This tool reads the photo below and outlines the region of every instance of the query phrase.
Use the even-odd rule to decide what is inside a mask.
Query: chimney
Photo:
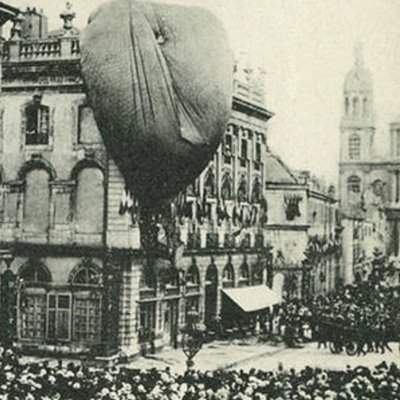
[[[22,31],[21,35],[23,39],[38,39],[46,37],[48,32],[48,18],[43,14],[42,10],[38,10],[35,8],[29,8],[29,6],[23,14],[24,20],[22,24]]]

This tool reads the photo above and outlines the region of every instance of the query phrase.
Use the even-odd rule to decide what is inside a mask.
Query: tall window
[[[224,145],[224,161],[226,164],[230,164],[232,159],[233,148],[232,143],[232,135],[230,134],[225,134]]]
[[[74,270],[70,279],[70,283],[72,284],[74,289],[73,297],[73,314],[72,331],[73,341],[88,344],[92,344],[100,342],[101,322],[101,295],[100,286],[102,280],[100,270],[96,265],[89,261],[85,261]]]
[[[232,180],[229,174],[230,173],[226,173],[223,178],[221,190],[222,197],[224,200],[233,198],[232,197]]]
[[[353,100],[353,116],[358,116],[360,113],[359,106],[360,106],[358,97],[354,97]]]
[[[49,140],[49,126],[50,124],[49,107],[41,104],[41,96],[35,96],[33,101],[27,105],[24,111],[25,127],[25,145],[44,145],[48,144]]]
[[[247,263],[243,263],[240,268],[240,285],[243,286],[248,286],[249,284],[250,274],[249,267]]]
[[[23,282],[19,291],[20,331],[21,338],[43,340],[46,335],[46,321],[47,317],[46,308],[46,286],[51,280],[51,276],[47,268],[42,264],[36,260],[32,260],[22,266],[20,270],[19,275]]]
[[[261,201],[262,197],[262,187],[260,179],[257,177],[254,182],[253,184],[252,197],[252,202],[257,203],[258,203]]]
[[[347,187],[348,193],[360,193],[361,189],[361,179],[358,177],[354,175],[352,176],[350,176],[347,181]]]
[[[350,106],[349,99],[347,96],[345,99],[345,114],[348,115],[349,115],[349,110]]]
[[[241,160],[240,162],[241,166],[246,166],[246,162],[248,158],[248,143],[246,139],[242,139],[241,142],[241,152],[240,156]]]
[[[368,114],[368,100],[369,99],[365,98],[363,100],[363,116],[369,115]]]
[[[80,171],[77,177],[76,202],[75,216],[76,220],[76,230],[80,233],[93,233],[100,234],[103,229],[104,207],[104,195],[103,172],[98,168],[91,168],[85,168]]]
[[[356,160],[360,159],[361,155],[361,141],[359,135],[355,134],[350,136],[349,141],[349,158],[355,160]]]
[[[211,167],[207,172],[204,184],[204,189],[206,197],[207,196],[214,197],[216,193],[215,194],[216,189],[215,180],[215,175],[212,169]]]
[[[50,339],[54,339],[58,340],[69,341],[71,336],[71,293],[48,293],[48,300],[47,304],[48,310],[47,337]]]
[[[261,144],[258,142],[256,142],[255,145],[255,169],[258,170],[260,169],[261,159]]]
[[[191,265],[186,275],[186,284],[190,286],[198,286],[199,284],[199,273],[198,269],[196,265]]]
[[[397,141],[396,144],[397,156],[400,156],[400,129],[397,129],[396,132],[396,137]]]
[[[230,263],[226,265],[223,271],[223,287],[226,288],[230,288],[234,286],[234,270],[232,264],[231,265]]]
[[[80,105],[78,108],[78,144],[94,144],[101,143],[101,138],[96,124],[94,118],[92,110],[89,106],[85,105]]]
[[[247,193],[248,195],[247,188],[247,184],[246,180],[244,176],[242,176],[238,189],[238,194],[237,196],[239,201],[242,202],[247,200]]]
[[[26,174],[25,179],[25,192],[24,211],[23,226],[25,231],[41,233],[46,233],[49,227],[50,213],[50,200],[49,179],[49,175],[47,171],[43,169],[33,169]]]
[[[144,342],[150,340],[151,337],[156,328],[156,302],[148,302],[144,303],[139,303],[139,342]]]

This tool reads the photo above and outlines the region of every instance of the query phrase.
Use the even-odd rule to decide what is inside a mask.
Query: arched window
[[[230,173],[225,173],[224,178],[223,176],[221,191],[222,199],[226,200],[227,199],[231,199],[233,194],[232,185],[232,180],[229,174]]]
[[[247,263],[243,263],[240,268],[240,285],[243,286],[248,286],[249,284],[250,274],[249,267]]]
[[[257,203],[258,203],[261,201],[262,197],[262,187],[261,182],[259,177],[257,177],[254,182],[253,184],[252,197],[252,202]]]
[[[50,118],[49,107],[45,105],[41,104],[41,95],[34,95],[33,101],[27,104],[23,112],[23,117],[25,140],[25,145],[47,145],[49,142]]]
[[[70,277],[70,283],[73,285],[92,286],[96,286],[100,285],[102,281],[101,276],[100,269],[93,263],[89,261],[85,261],[73,270]]]
[[[347,187],[348,193],[360,193],[361,191],[361,180],[358,176],[352,175],[354,176],[350,176],[347,181]]]
[[[229,288],[234,286],[234,271],[233,267],[231,263],[228,263],[225,267],[223,271],[223,287],[225,288]]]
[[[80,233],[85,233],[100,234],[103,230],[104,208],[104,180],[102,171],[98,168],[90,167],[81,169],[77,176],[75,212],[76,230]]]
[[[263,283],[263,269],[261,264],[260,261],[258,262],[252,266],[252,284],[255,285],[259,285]]]
[[[368,114],[368,99],[365,97],[363,100],[363,116],[367,116]]]
[[[188,270],[186,274],[186,284],[189,285],[194,286],[198,286],[200,281],[199,275],[199,271],[197,266],[193,264],[192,264]]]
[[[26,287],[33,285],[34,286],[45,284],[51,282],[52,278],[50,272],[46,266],[40,262],[36,260],[30,260],[20,268],[19,272],[19,276],[23,281]]]
[[[354,134],[350,136],[349,141],[349,158],[355,160],[360,159],[361,153],[361,141],[359,135],[355,134]]]
[[[248,193],[247,188],[247,184],[246,180],[244,176],[242,176],[240,182],[238,189],[238,195],[237,193],[238,200],[239,202],[243,202],[247,200],[247,195]]]
[[[50,199],[49,176],[48,172],[43,169],[34,169],[27,172],[25,176],[25,193],[24,200],[23,227],[24,231],[39,233],[47,233],[49,228],[50,216]]]
[[[214,197],[216,193],[215,192],[216,189],[215,184],[215,175],[212,168],[210,168],[207,173],[206,176],[204,183],[204,191],[206,196],[209,196]]]
[[[18,302],[19,304],[18,311],[20,327],[20,337],[26,339],[42,341],[46,336],[46,320],[48,319],[47,310],[47,284],[51,282],[52,278],[50,273],[46,266],[37,260],[30,260],[21,266],[18,274],[20,279],[20,284],[18,292]]]
[[[348,116],[350,112],[349,108],[350,108],[349,98],[347,97],[345,97],[345,115],[347,115]]]
[[[101,143],[101,138],[96,124],[94,118],[92,110],[89,106],[85,104],[81,104],[78,108],[78,144],[94,144]]]
[[[359,106],[360,106],[358,97],[354,97],[353,100],[353,116],[358,116],[360,113]]]

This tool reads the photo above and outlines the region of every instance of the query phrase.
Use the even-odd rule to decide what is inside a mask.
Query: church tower
[[[356,44],[355,49],[355,62],[353,67],[347,75],[344,83],[343,94],[343,107],[341,123],[340,152],[340,162],[357,161],[366,161],[372,158],[372,149],[374,133],[373,90],[372,78],[371,74],[364,66],[361,44]]]

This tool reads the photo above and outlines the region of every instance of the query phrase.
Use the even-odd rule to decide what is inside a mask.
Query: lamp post
[[[9,348],[12,347],[14,333],[15,311],[16,279],[15,275],[10,268],[14,258],[10,250],[6,249],[0,249],[0,263],[3,262],[6,264],[6,269],[1,276],[0,300],[1,306],[0,305],[1,315],[1,341],[5,348]]]
[[[183,329],[182,328],[183,338],[182,345],[183,351],[187,358],[186,363],[187,369],[188,371],[193,369],[194,363],[193,359],[196,355],[201,349],[203,345],[204,341],[205,328],[204,324],[199,322],[199,314],[196,310],[192,309],[187,312],[186,319],[186,323]]]

